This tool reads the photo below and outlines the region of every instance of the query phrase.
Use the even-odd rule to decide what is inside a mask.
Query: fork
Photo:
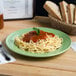
[[[3,56],[5,59],[5,60],[10,61],[10,57],[7,55],[6,50],[0,42],[0,52]]]

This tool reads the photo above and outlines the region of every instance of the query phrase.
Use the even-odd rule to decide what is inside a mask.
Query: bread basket
[[[72,24],[68,24],[57,19],[49,15],[50,22],[51,26],[52,27],[56,29],[60,30],[70,35],[76,35],[76,25]]]

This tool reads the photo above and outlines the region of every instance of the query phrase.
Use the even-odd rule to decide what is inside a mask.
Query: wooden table
[[[10,76],[76,76],[76,52],[75,52],[70,48],[69,50],[64,53],[60,55],[55,57],[45,58],[43,59],[31,58],[24,56],[19,55],[9,50],[12,55],[16,58],[16,62],[11,63],[2,65],[0,65],[0,76],[7,76],[5,75]],[[5,21],[4,23],[5,25],[3,29],[1,30],[0,31],[0,40],[4,42],[5,38],[10,34],[13,32],[14,32],[21,29],[32,27],[39,27],[37,26],[42,27],[40,26],[44,27],[48,27],[50,25],[38,24],[40,23],[33,21],[35,20],[21,20],[17,21]],[[76,36],[71,36],[69,37],[73,40],[71,41],[76,41]]]

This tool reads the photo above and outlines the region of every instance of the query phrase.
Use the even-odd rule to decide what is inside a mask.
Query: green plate
[[[71,44],[71,40],[68,35],[60,31],[53,29],[41,27],[37,27],[42,30],[50,33],[54,33],[54,34],[59,36],[59,37],[63,38],[62,46],[58,49],[54,51],[46,53],[41,54],[39,53],[33,53],[19,49],[14,43],[15,37],[18,36],[23,35],[21,34],[26,33],[30,31],[33,31],[33,28],[23,29],[15,32],[9,35],[6,39],[6,44],[8,48],[14,52],[25,56],[38,57],[46,57],[55,56],[65,52],[67,50],[68,50]]]

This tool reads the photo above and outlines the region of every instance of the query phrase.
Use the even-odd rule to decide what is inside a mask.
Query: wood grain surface
[[[16,58],[16,61],[12,63],[0,65],[0,76],[76,76],[76,52],[71,49],[71,48],[64,53],[60,55],[53,57],[45,58],[41,59],[43,58],[33,58],[19,55],[13,52],[6,47],[8,50],[12,55],[13,56]],[[50,28],[50,25],[44,24],[39,23],[33,20],[18,20],[14,21],[5,21],[4,23],[4,27],[1,31],[0,29],[0,41],[2,41],[4,43],[7,36],[13,32],[14,32],[21,29],[32,27],[46,27]],[[70,37],[72,41],[76,41],[76,36],[70,36]]]

